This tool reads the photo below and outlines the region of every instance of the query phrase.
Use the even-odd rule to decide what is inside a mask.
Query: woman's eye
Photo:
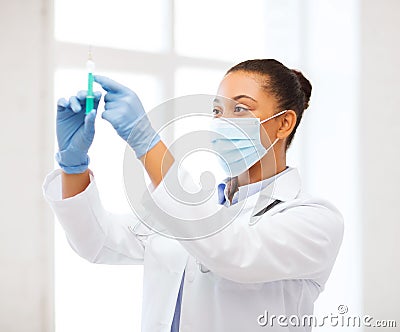
[[[235,106],[235,112],[245,112],[250,110],[246,107],[240,106]]]
[[[222,112],[218,109],[214,108],[212,112],[214,116],[216,116],[222,114]]]

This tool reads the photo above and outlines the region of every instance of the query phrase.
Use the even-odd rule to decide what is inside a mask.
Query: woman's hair
[[[285,110],[289,109],[294,110],[297,116],[295,127],[287,139],[286,144],[286,149],[289,147],[295,134],[297,128],[302,118],[304,110],[308,108],[312,87],[310,83],[303,75],[300,71],[289,69],[281,63],[273,59],[256,59],[242,62],[234,66],[227,71],[226,75],[232,72],[241,71],[249,73],[258,74],[262,79],[262,85],[264,89],[274,97],[277,99],[279,110]]]

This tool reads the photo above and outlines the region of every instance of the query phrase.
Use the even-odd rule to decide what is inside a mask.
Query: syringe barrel
[[[93,85],[94,79],[93,74],[94,73],[90,72],[88,74],[88,87],[86,101],[86,114],[88,114],[94,107],[94,100]]]

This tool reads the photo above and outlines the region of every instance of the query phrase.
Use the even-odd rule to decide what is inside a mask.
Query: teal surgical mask
[[[232,177],[237,176],[250,168],[264,156],[278,142],[278,137],[267,149],[262,145],[260,137],[260,125],[288,111],[284,110],[262,121],[258,118],[216,118],[212,120],[211,125],[212,138],[211,143],[212,150],[218,155],[220,164],[227,176]]]

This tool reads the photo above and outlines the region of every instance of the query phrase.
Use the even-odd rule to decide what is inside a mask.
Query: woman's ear
[[[287,112],[282,115],[279,119],[280,123],[280,125],[277,132],[277,138],[282,139],[284,139],[288,137],[293,130],[296,124],[297,116],[294,110],[288,110]]]

